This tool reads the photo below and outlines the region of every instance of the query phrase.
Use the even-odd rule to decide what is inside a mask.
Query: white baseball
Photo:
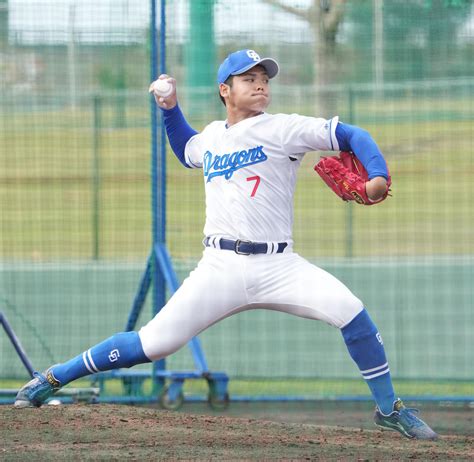
[[[60,400],[56,399],[51,399],[47,404],[51,406],[57,406],[62,404],[62,402]]]
[[[153,84],[153,92],[157,95],[161,97],[167,97],[171,95],[173,91],[173,85],[169,82],[167,80],[161,79],[157,79]]]

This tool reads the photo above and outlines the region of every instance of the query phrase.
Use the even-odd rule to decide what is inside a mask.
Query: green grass
[[[340,202],[311,169],[319,156],[309,153],[300,169],[295,200],[294,236],[297,250],[308,256],[344,256],[347,252],[348,207],[352,207],[351,237],[354,256],[389,255],[474,254],[474,242],[470,237],[474,222],[471,185],[473,169],[472,126],[469,121],[443,121],[419,122],[409,121],[366,126],[378,142],[387,157],[393,180],[393,197],[378,207],[361,207]],[[54,258],[89,258],[93,248],[93,134],[90,114],[65,112],[24,114],[1,118],[0,147],[3,153],[0,163],[1,231],[1,257],[43,260]],[[144,258],[150,247],[150,232],[149,129],[132,127],[123,129],[106,128],[102,130],[100,145],[100,254],[106,258]],[[200,252],[205,209],[201,172],[184,169],[170,153],[168,164],[167,219],[168,241],[172,256],[179,258],[196,257]]]
[[[330,398],[340,396],[366,396],[370,395],[369,389],[362,379],[335,380],[337,379],[275,379],[269,380],[253,379],[230,379],[229,384],[229,394],[234,397],[243,396],[296,396],[308,398]],[[470,381],[410,380],[394,380],[394,388],[399,396],[416,396],[463,397],[467,396],[474,397],[474,383]],[[183,389],[185,394],[206,396],[208,392],[207,382],[203,380],[186,380]],[[121,380],[114,379],[106,382],[104,395],[123,395],[124,391]],[[1,379],[0,384],[0,389],[19,389],[25,381]],[[82,379],[72,383],[69,387],[80,388],[89,388],[92,382]],[[146,379],[142,389],[145,395],[150,395],[152,391],[151,379]]]

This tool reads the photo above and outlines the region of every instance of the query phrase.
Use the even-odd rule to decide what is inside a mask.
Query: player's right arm
[[[176,156],[183,165],[188,168],[193,168],[186,162],[185,153],[186,145],[190,139],[198,133],[187,122],[178,105],[177,104],[170,110],[163,109],[163,118],[165,127],[170,144],[171,147]]]
[[[187,122],[177,103],[176,86],[176,80],[162,73],[159,78],[167,80],[173,87],[172,93],[166,97],[159,96],[154,94],[155,100],[163,113],[163,119],[167,135],[172,149],[179,161],[187,168],[193,168],[186,162],[185,155],[185,147],[189,140],[198,133]]]

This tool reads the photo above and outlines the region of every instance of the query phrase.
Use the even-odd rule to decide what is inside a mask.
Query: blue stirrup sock
[[[62,364],[55,365],[51,369],[52,374],[60,383],[63,386],[72,381],[84,376],[103,371],[125,367],[126,368],[139,364],[151,362],[149,358],[145,355],[138,332],[125,332],[116,334],[72,359]]]
[[[358,366],[363,377],[367,383],[370,389],[378,407],[383,414],[387,415],[392,413],[395,397],[387,360],[384,349],[382,339],[375,325],[364,308],[352,321],[341,330],[345,343],[352,358]]]

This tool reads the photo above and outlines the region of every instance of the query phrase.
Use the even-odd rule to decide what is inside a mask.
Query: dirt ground
[[[307,404],[300,408],[295,403],[282,406],[237,403],[219,416],[204,405],[185,404],[180,412],[133,406],[97,404],[93,405],[81,404],[42,407],[38,409],[15,409],[11,406],[0,406],[0,461],[21,460],[141,460],[286,460],[474,460],[473,409],[467,408],[448,410],[438,407],[421,415],[443,435],[438,441],[430,442],[408,440],[395,432],[376,430],[364,406],[336,410],[315,403],[312,407]]]
[[[289,401],[287,402],[232,402],[231,406],[223,413],[228,417],[240,417],[274,421],[285,423],[300,423],[327,426],[347,427],[366,430],[376,430],[373,421],[374,404],[370,401],[357,402],[349,401],[345,402],[331,401]],[[474,408],[467,403],[411,402],[406,402],[407,407],[414,407],[420,410],[419,416],[433,427],[440,434],[474,436]],[[222,415],[222,412],[214,411],[204,403],[186,403],[178,412],[197,414]]]

